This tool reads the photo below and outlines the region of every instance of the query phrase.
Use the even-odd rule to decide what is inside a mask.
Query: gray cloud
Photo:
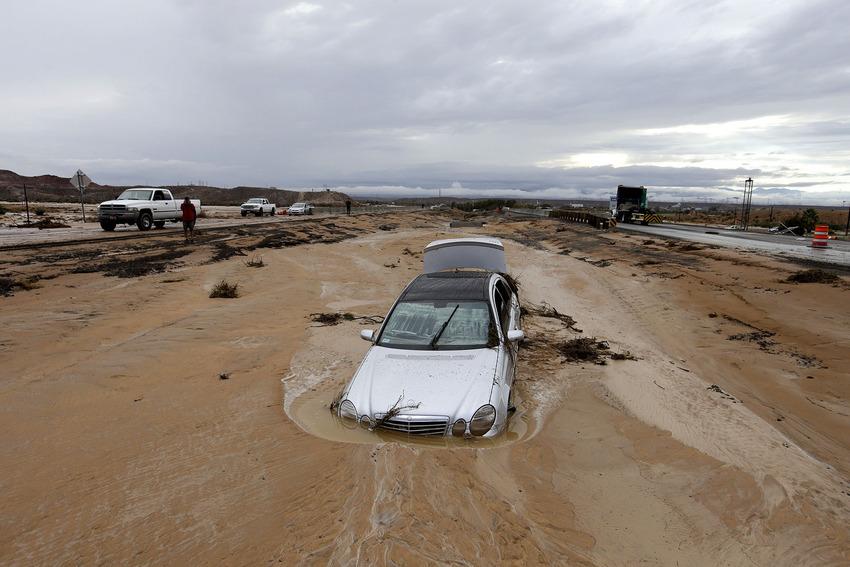
[[[5,79],[0,84],[0,166],[32,174],[84,167],[100,183],[207,181],[219,185],[249,184],[287,186],[330,185],[392,187],[402,193],[460,183],[466,192],[557,191],[572,197],[609,189],[619,183],[637,183],[685,194],[722,193],[751,174],[764,187],[796,188],[813,199],[849,197],[850,83],[845,54],[850,52],[850,5],[839,0],[766,5],[758,2],[546,3],[365,1],[354,4],[322,2],[159,0],[125,1],[12,1],[0,19],[0,56]]]

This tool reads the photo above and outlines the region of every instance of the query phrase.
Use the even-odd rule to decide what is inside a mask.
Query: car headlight
[[[356,408],[352,401],[346,399],[340,404],[339,409],[339,416],[344,422],[348,422],[352,425],[356,425],[358,418]]]
[[[453,436],[459,437],[463,437],[466,433],[466,423],[464,419],[458,419],[453,425],[451,431]]]
[[[470,422],[470,433],[475,436],[481,436],[487,433],[494,424],[496,416],[496,410],[492,405],[486,404],[478,409],[473,416]]]

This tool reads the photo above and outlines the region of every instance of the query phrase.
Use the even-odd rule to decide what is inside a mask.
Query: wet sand
[[[4,564],[113,563],[337,564],[840,565],[850,561],[850,388],[845,367],[850,354],[848,285],[782,283],[798,267],[759,255],[666,242],[543,221],[494,221],[480,229],[449,229],[445,218],[425,213],[363,218],[308,222],[280,247],[249,249],[270,235],[209,236],[188,253],[163,263],[161,273],[122,278],[102,275],[104,258],[126,258],[126,243],[34,255],[23,250],[0,260],[2,273],[53,276],[0,301],[0,423],[7,439],[0,450],[2,509],[0,513],[0,559]],[[528,316],[517,385],[520,409],[507,435],[495,443],[442,441],[424,443],[343,429],[326,408],[369,347],[359,336],[362,320],[319,327],[308,315],[324,311],[383,316],[399,292],[421,267],[419,252],[433,238],[475,234],[501,236],[525,303],[547,303],[574,317],[581,334],[543,316]],[[560,339],[593,335],[637,360],[608,360],[606,365],[563,363],[553,348]],[[264,257],[264,268],[247,268],[241,255],[213,262],[224,237],[228,247]],[[239,283],[239,299],[208,299],[208,290],[222,278]],[[171,235],[152,239],[169,251],[184,246]],[[68,273],[71,265],[91,263],[92,273]],[[765,342],[729,336],[772,333]]]

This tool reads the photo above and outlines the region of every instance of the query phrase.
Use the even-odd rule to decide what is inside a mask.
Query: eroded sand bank
[[[765,565],[844,564],[848,561],[850,413],[844,362],[850,353],[846,286],[795,286],[778,282],[794,267],[734,252],[674,247],[544,222],[495,222],[467,233],[502,235],[525,301],[549,304],[574,317],[584,336],[594,336],[637,358],[603,365],[562,363],[551,344],[577,334],[545,318],[529,316],[517,390],[521,404],[508,435],[497,443],[410,443],[338,427],[326,407],[369,347],[358,336],[361,320],[321,327],[310,321],[309,313],[340,311],[381,316],[422,264],[417,252],[431,239],[462,234],[429,215],[398,216],[395,230],[375,232],[373,220],[348,221],[364,235],[339,242],[261,250],[266,267],[247,269],[239,256],[207,264],[208,253],[199,249],[163,274],[118,280],[98,273],[65,275],[0,301],[0,339],[3,508],[0,517],[0,558],[6,563],[261,563],[406,564],[433,563]],[[241,298],[210,300],[205,292],[222,277],[240,282]],[[750,327],[775,332],[767,349],[751,341],[727,339]]]

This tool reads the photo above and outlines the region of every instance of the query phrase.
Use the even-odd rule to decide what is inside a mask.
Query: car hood
[[[358,414],[383,414],[402,398],[401,406],[419,404],[418,408],[402,410],[404,415],[434,415],[447,416],[451,419],[463,418],[469,420],[476,409],[490,401],[498,355],[496,349],[488,348],[468,350],[438,351],[406,350],[374,346],[368,352],[350,385],[346,398],[354,402]]]
[[[100,203],[100,205],[125,205],[129,206],[147,201],[133,200],[109,200]]]

